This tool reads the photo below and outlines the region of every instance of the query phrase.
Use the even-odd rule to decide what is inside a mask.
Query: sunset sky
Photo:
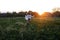
[[[15,12],[24,11],[29,11],[30,10],[35,11],[41,14],[43,12],[47,11],[51,11],[53,9],[51,8],[60,7],[60,0],[0,0],[0,10],[1,12],[5,12],[10,11],[8,12],[17,11]]]

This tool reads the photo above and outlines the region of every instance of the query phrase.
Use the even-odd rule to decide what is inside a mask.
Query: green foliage
[[[0,18],[0,40],[60,40],[60,18],[52,18],[42,19],[38,19],[36,18],[32,19],[31,24],[30,22],[27,26],[26,24],[26,20],[25,22],[24,18],[20,17],[21,18],[18,17],[14,17],[16,18]]]

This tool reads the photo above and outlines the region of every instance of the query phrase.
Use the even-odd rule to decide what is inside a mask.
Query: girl
[[[27,22],[27,24],[29,24],[31,20],[32,17],[31,12],[29,12],[25,15],[25,19]]]

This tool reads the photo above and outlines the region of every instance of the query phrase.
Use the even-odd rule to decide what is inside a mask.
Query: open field
[[[0,40],[60,40],[60,18],[36,18],[32,19],[30,24],[28,25],[26,25],[26,22],[24,18],[22,17],[16,17],[14,18],[0,18]]]

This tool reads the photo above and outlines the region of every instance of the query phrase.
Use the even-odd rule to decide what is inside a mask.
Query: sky
[[[58,7],[60,7],[60,0],[0,0],[0,11],[3,12],[8,12],[6,11],[10,12],[17,11],[15,12],[24,11],[29,11],[30,10],[38,12],[40,14],[41,14],[46,11],[47,11],[51,12],[53,8]]]

